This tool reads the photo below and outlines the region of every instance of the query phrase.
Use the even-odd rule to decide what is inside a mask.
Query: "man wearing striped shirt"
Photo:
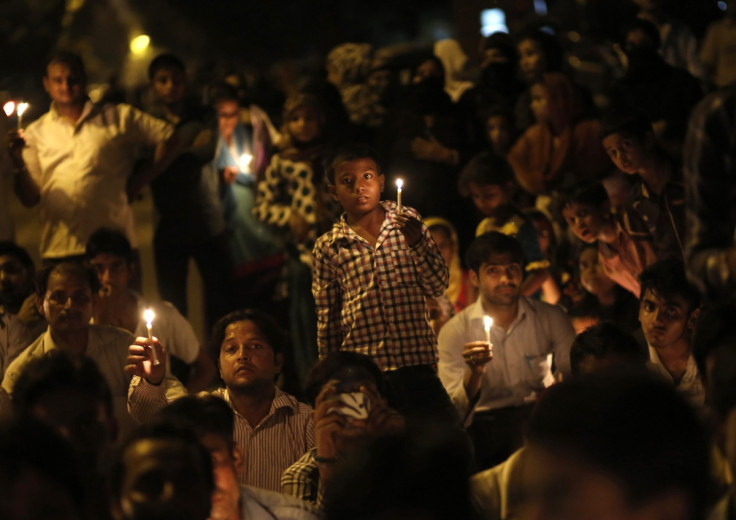
[[[426,298],[442,296],[448,286],[449,273],[442,256],[416,211],[407,207],[400,208],[392,202],[379,200],[384,187],[384,175],[380,172],[373,150],[361,145],[348,145],[335,152],[326,169],[330,192],[346,211],[340,219],[315,245],[312,289],[318,313],[318,343],[320,359],[337,350],[346,350],[368,355],[385,373],[397,397],[397,407],[402,413],[456,419],[456,413],[436,374],[437,339],[427,320]]]
[[[314,434],[310,407],[275,386],[275,380],[283,366],[283,355],[286,339],[274,319],[253,309],[233,312],[220,319],[214,327],[210,344],[211,353],[216,360],[224,386],[212,392],[223,399],[232,407],[235,414],[234,438],[244,455],[244,463],[238,475],[242,484],[280,492],[280,481],[283,471],[314,446]],[[136,377],[130,387],[138,387],[138,392],[129,394],[129,407],[142,415],[149,416],[167,405],[166,398],[157,384],[163,372],[160,366],[153,368],[150,363],[149,350],[141,345],[130,346],[129,363],[135,366]]]

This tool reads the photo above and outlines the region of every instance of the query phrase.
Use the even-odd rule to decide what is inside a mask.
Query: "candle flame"
[[[401,190],[403,186],[403,180],[401,179],[396,179],[396,186],[398,190]]]
[[[22,102],[17,105],[17,114],[19,117],[23,115],[25,111],[29,108],[29,104],[25,102]]]
[[[483,319],[484,324],[484,328],[486,332],[489,332],[491,328],[493,323],[493,319],[489,316],[485,315]]]
[[[13,101],[7,101],[3,106],[3,110],[8,118],[9,117],[14,113],[14,112],[16,108],[16,103]]]
[[[155,314],[153,310],[149,308],[144,311],[144,319],[148,325],[146,326],[150,326],[154,320]]]
[[[246,153],[246,154],[241,155],[241,156],[239,160],[239,167],[240,171],[245,172],[249,171],[250,168],[250,164],[252,160],[252,155]]]

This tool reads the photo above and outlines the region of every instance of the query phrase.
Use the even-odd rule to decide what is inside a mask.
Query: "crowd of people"
[[[454,39],[436,42],[432,53],[416,56],[409,75],[398,74],[387,55],[365,43],[341,43],[326,56],[324,77],[304,77],[286,93],[281,114],[258,105],[237,73],[192,92],[185,63],[169,52],[151,60],[148,85],[135,105],[89,100],[84,62],[74,52],[58,51],[47,62],[42,83],[52,102],[48,113],[9,135],[4,163],[21,204],[39,211],[41,266],[13,240],[0,240],[0,518],[15,519],[411,519],[606,518],[728,519],[736,517],[736,335],[731,322],[736,316],[736,211],[736,96],[733,39],[736,5],[697,42],[684,24],[663,16],[660,2],[641,0],[639,15],[621,32],[621,74],[605,92],[593,92],[570,71],[560,36],[538,26],[484,37],[477,57],[467,57]],[[140,255],[131,206],[150,191],[156,211],[152,244],[159,300],[142,296]],[[187,301],[187,270],[193,260],[203,279],[202,301]],[[199,338],[185,317],[201,307],[207,336]]]

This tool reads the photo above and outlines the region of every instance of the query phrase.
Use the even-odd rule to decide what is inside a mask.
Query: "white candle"
[[[16,103],[13,101],[7,101],[3,106],[3,110],[8,118],[12,116],[12,115],[15,111],[16,107]]]
[[[396,179],[397,195],[397,212],[400,212],[402,207],[402,203],[401,199],[402,195],[403,180],[399,178],[400,179]]]
[[[242,173],[250,173],[250,165],[253,157],[249,154],[245,153],[240,156],[239,163],[239,168]]]
[[[148,335],[148,340],[150,341],[152,350],[153,358],[153,365],[160,365],[160,361],[158,359],[155,347],[153,343],[152,328],[152,323],[156,313],[151,309],[149,308],[144,311],[144,319],[146,323]]]
[[[20,130],[22,126],[22,116],[25,111],[29,108],[29,104],[24,102],[22,102],[17,105],[17,111],[16,109],[17,117],[17,126],[18,130]]]
[[[490,344],[491,343],[490,338],[490,330],[492,326],[493,322],[493,319],[489,316],[485,315],[483,319],[487,342]]]

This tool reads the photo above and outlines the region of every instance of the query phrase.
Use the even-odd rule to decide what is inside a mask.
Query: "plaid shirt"
[[[415,246],[409,246],[395,223],[396,203],[389,201],[380,202],[386,215],[375,246],[371,245],[351,229],[344,214],[330,231],[319,238],[315,246],[312,288],[316,303],[318,319],[318,343],[320,359],[332,351],[343,350],[353,351],[370,356],[382,370],[387,371],[407,366],[433,364],[437,363],[437,344],[436,337],[428,322],[425,297],[438,297],[444,294],[448,286],[449,272],[438,248],[432,239],[426,226],[422,226],[423,237]],[[404,207],[405,212],[419,219],[419,215],[413,208]]]
[[[312,448],[286,470],[283,474],[281,480],[281,493],[295,497],[301,500],[315,505],[318,510],[322,510],[324,503],[324,488],[320,480],[319,469],[319,465],[315,458],[316,452],[316,448]]]

